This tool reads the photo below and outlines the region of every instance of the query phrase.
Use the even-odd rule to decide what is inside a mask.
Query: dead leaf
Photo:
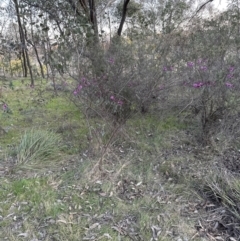
[[[100,237],[97,239],[99,240],[106,237],[108,239],[112,239],[112,237],[107,233],[105,233]]]
[[[142,183],[142,181],[141,181],[137,183],[136,186],[140,186]]]
[[[98,228],[98,229],[102,226],[98,223],[96,223],[92,224],[89,228],[89,229],[93,229]]]
[[[107,195],[107,194],[103,192],[98,194],[101,196],[104,197],[108,196]]]
[[[17,237],[24,237],[24,238],[28,237],[28,233],[21,233],[17,235],[19,236]]]
[[[62,223],[67,224],[67,221],[63,220],[59,220],[55,221],[58,223]]]
[[[158,239],[158,237],[161,233],[161,228],[157,226],[153,225],[155,226],[151,226],[152,233],[153,239],[157,241]]]

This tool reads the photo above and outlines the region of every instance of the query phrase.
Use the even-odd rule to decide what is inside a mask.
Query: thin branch
[[[208,1],[201,5],[197,11],[196,14],[206,5],[211,2],[213,2],[213,0],[208,0]]]
[[[84,10],[84,12],[88,14],[88,10],[86,0],[79,0],[80,5],[81,5]]]
[[[196,16],[201,9],[209,3],[215,1],[213,0],[208,0],[208,1],[201,5],[194,15],[189,19],[189,22]]]

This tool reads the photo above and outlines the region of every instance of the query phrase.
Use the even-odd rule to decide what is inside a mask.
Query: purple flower
[[[193,62],[187,62],[187,66],[191,68],[195,65],[194,64]]]
[[[173,71],[173,66],[164,66],[163,69],[163,71]]]
[[[231,66],[228,68],[229,72],[233,72],[234,71],[234,67],[232,66]]]
[[[84,87],[89,85],[89,84],[86,78],[84,77],[83,76],[79,82],[79,84],[78,88],[80,88],[81,89],[84,85]]]
[[[164,89],[164,85],[159,85],[159,90],[163,90]]]
[[[107,60],[110,64],[114,64],[115,61],[114,58],[110,58]]]
[[[227,79],[228,78],[230,79],[234,77],[232,73],[230,73],[227,75]]]
[[[2,108],[3,108],[3,112],[9,112],[10,110],[7,104],[5,103],[3,103]]]
[[[206,71],[207,70],[207,66],[200,66],[200,70]]]
[[[79,85],[74,91],[73,93],[75,96],[80,92],[83,87],[82,85]]]
[[[199,88],[203,86],[205,84],[201,82],[196,82],[198,83],[194,83],[193,86],[195,88]]]
[[[118,105],[122,106],[123,105],[123,101],[122,100],[118,100],[117,103]]]
[[[110,100],[114,101],[115,99],[116,98],[112,95],[111,97],[110,95]]]
[[[231,88],[233,88],[234,85],[228,82],[225,83],[226,87]]]

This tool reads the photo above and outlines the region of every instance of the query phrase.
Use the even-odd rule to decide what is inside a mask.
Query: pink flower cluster
[[[193,86],[195,88],[199,88],[205,85],[204,84],[203,82],[196,82],[198,83],[194,83]]]
[[[199,70],[203,71],[207,71],[207,69],[208,69],[206,65],[206,61],[201,59],[200,59],[196,61],[198,62],[197,63],[199,66]],[[195,64],[193,63],[195,62],[190,61],[188,62],[187,63],[187,67],[192,68],[193,68]]]
[[[163,90],[165,88],[164,85],[159,85],[159,90]]]
[[[78,95],[79,93],[83,88],[83,87],[87,87],[91,85],[91,83],[84,77],[82,77],[79,82],[78,86],[77,87],[73,92],[73,93],[76,97],[77,93]],[[97,81],[93,80],[92,83],[92,84]]]
[[[217,83],[208,81],[206,82],[196,82],[192,84],[192,87],[196,88],[200,88],[204,86],[213,86]],[[200,59],[196,61],[196,62],[199,68],[199,70],[203,71],[207,71],[208,69],[207,65],[206,64],[206,60]],[[235,68],[232,66],[231,65],[228,69],[227,79],[232,79],[234,76],[234,72]],[[187,63],[187,67],[192,68],[195,66],[194,62],[190,61],[188,62]],[[226,82],[225,85],[228,88],[232,88],[235,86],[232,83],[228,82]],[[187,85],[185,82],[184,85]]]
[[[110,58],[106,61],[110,63],[110,64],[114,64],[115,61],[114,58],[110,57],[112,58]]]
[[[115,96],[111,95],[110,98],[110,100],[116,103],[120,106],[121,106],[125,103],[121,100],[116,98]]]
[[[7,112],[8,110],[8,105],[5,103],[4,102],[2,107],[4,112]]]
[[[203,65],[201,67],[200,65],[200,70],[205,71],[207,71],[207,66]]]
[[[173,66],[164,66],[163,69],[163,71],[166,71],[164,72],[169,71],[173,71]]]
[[[226,87],[231,88],[235,87],[234,86],[234,85],[228,82],[225,83]]]
[[[84,77],[79,81],[79,85],[82,85],[82,87],[86,87],[90,85],[91,85],[89,81]]]
[[[74,90],[73,94],[76,95],[80,92],[83,87],[82,85],[78,85],[78,87]]]
[[[187,61],[187,66],[191,68],[195,67],[194,66],[194,62],[189,61],[188,63]]]
[[[213,82],[207,81],[209,82],[202,83],[204,82],[197,82],[192,85],[192,87],[197,88],[199,88],[203,86],[213,86],[217,83]],[[233,88],[234,86],[234,85],[228,82],[227,83],[226,81],[225,86],[229,88]]]
[[[228,78],[230,79],[234,77],[234,72],[233,74],[234,70],[234,68],[235,67],[231,66],[228,68],[229,74],[228,72],[227,78]]]

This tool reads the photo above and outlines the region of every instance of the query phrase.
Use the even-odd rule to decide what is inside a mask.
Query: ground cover
[[[137,113],[116,131],[116,135],[112,135],[112,129],[96,117],[86,122],[85,117],[69,99],[67,93],[60,92],[56,96],[53,91],[45,91],[48,84],[44,83],[32,89],[17,79],[12,81],[13,88],[7,87],[2,95],[1,100],[8,105],[9,111],[1,110],[0,125],[4,131],[0,137],[0,240],[7,240],[145,240],[238,240],[239,234],[238,199],[239,182],[237,178],[238,166],[231,169],[226,165],[226,156],[236,156],[234,160],[238,160],[238,154],[233,147],[230,154],[221,155],[217,142],[215,147],[199,145],[185,122],[170,114],[162,119],[158,116]],[[31,135],[34,141],[27,145],[28,155],[34,159],[27,159],[21,156],[22,161],[18,161],[20,144],[25,133],[29,133],[41,130],[48,137],[50,132],[60,138],[52,156],[44,152],[39,156],[33,155],[36,147],[47,140],[36,135]],[[89,126],[96,132],[95,138],[89,136]],[[238,161],[233,161],[231,167]]]

